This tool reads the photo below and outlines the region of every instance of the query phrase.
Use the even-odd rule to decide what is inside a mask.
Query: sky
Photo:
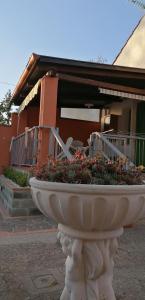
[[[144,13],[141,9],[126,0],[39,0],[0,0],[0,100],[2,100],[9,88],[13,91],[27,63],[30,56],[33,52],[43,55],[76,59],[90,61],[94,61],[101,57],[110,64],[111,64]]]

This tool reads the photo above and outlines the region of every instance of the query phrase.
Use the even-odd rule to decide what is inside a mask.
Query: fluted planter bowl
[[[125,225],[134,223],[140,218],[144,217],[145,213],[145,185],[103,185],[73,184],[51,182],[41,181],[31,177],[30,182],[32,190],[32,196],[35,203],[43,214],[52,218],[57,222],[78,230],[87,231],[105,231],[117,229],[122,227]]]
[[[140,219],[145,217],[145,185],[107,185],[97,185],[75,184],[60,183],[41,181],[31,177],[30,182],[32,190],[32,196],[35,203],[44,215],[52,218],[58,223],[59,237],[63,251],[67,257],[66,262],[65,287],[59,300],[116,300],[112,284],[114,263],[113,258],[116,252],[118,245],[117,239],[123,232],[123,226],[133,223]]]

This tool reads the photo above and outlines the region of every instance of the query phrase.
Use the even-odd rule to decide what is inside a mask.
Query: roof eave
[[[33,68],[34,70],[36,63],[37,65],[37,61],[40,59],[40,55],[33,53],[32,54],[30,57],[25,69],[24,70],[15,88],[11,98],[11,103],[13,103],[18,94],[19,94],[25,83],[28,78],[33,71]]]

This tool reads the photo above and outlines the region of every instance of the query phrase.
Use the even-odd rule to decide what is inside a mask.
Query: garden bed
[[[17,184],[15,183],[11,180],[7,178],[3,175],[1,175],[0,178],[0,201],[1,205],[10,216],[27,216],[31,215],[38,214],[40,213],[36,207],[32,199],[31,194],[30,188],[29,186],[25,187],[21,187]]]

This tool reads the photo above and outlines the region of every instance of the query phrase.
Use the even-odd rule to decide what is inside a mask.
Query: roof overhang
[[[51,71],[52,76],[59,76],[60,82],[60,90],[65,94],[64,99],[66,95],[66,91],[64,92],[64,86],[68,87],[72,86],[72,95],[74,91],[74,85],[76,87],[86,86],[86,92],[91,93],[94,100],[98,95],[98,100],[101,99],[101,94],[106,96],[106,101],[110,99],[110,97],[115,97],[119,99],[123,94],[136,95],[140,95],[140,97],[145,97],[145,69],[132,68],[116,66],[112,65],[95,63],[59,58],[38,55],[33,53],[13,93],[11,101],[14,105],[19,105],[23,102],[34,87],[38,80],[44,76]],[[106,90],[114,91],[113,95]],[[61,104],[66,106],[65,101]],[[100,89],[104,89],[100,92]]]

